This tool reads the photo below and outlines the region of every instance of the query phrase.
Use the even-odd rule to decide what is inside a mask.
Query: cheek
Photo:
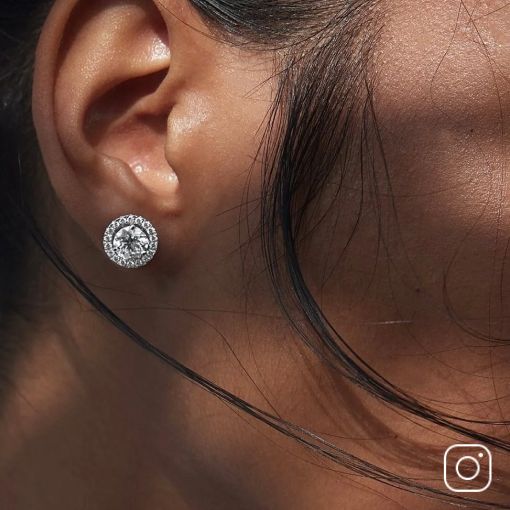
[[[502,204],[509,203],[507,180],[502,171],[506,164],[505,143],[502,120],[510,114],[507,98],[510,90],[506,77],[510,71],[508,55],[501,50],[509,44],[499,28],[503,16],[510,23],[510,14],[501,12],[491,17],[480,11],[475,26],[459,4],[434,0],[425,4],[401,2],[401,8],[391,11],[377,54],[376,65],[380,79],[376,92],[376,106],[395,199],[407,251],[414,259],[426,281],[436,288],[438,299],[442,299],[442,275],[462,244],[462,264],[459,258],[451,274],[455,275],[457,285],[465,285],[469,279],[478,291],[470,287],[466,294],[474,305],[472,295],[480,295],[479,306],[489,297],[480,290],[487,287],[494,259],[494,240],[497,228],[510,227],[510,219]]]
[[[494,153],[495,142],[500,131],[499,118],[499,101],[490,62],[480,47],[476,31],[459,13],[459,5],[432,0],[425,6],[415,5],[393,13],[380,46],[377,63],[380,79],[376,92],[378,117],[384,127],[385,145],[391,156],[392,180],[396,195],[411,194],[415,196],[428,195],[428,201],[447,202],[442,212],[447,215],[452,211],[452,186],[474,185],[473,179],[483,178],[483,168],[487,166],[487,157]]]
[[[420,390],[443,399],[451,388],[453,401],[456,387],[463,388],[480,400],[493,389],[493,376],[498,377],[508,370],[507,364],[492,365],[492,352],[478,347],[490,344],[478,338],[490,335],[505,338],[510,337],[509,305],[506,288],[510,281],[508,270],[510,219],[510,180],[506,171],[508,142],[505,123],[510,113],[509,60],[502,52],[509,45],[488,19],[478,21],[476,30],[462,12],[457,23],[459,2],[433,1],[424,3],[414,2],[408,8],[390,13],[376,56],[377,84],[373,93],[387,170],[379,151],[375,167],[382,198],[376,214],[381,218],[388,258],[388,305],[397,307],[399,319],[409,319],[410,324],[403,328],[397,348],[424,349],[417,362],[406,360],[403,383],[421,385]],[[484,49],[478,34],[493,42]],[[437,378],[419,379],[424,374],[438,373]],[[389,173],[391,189],[387,186],[386,169]],[[480,379],[465,376],[476,372]]]

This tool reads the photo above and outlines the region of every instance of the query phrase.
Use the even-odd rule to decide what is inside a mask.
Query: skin
[[[51,211],[59,248],[100,298],[142,335],[190,368],[259,407],[314,431],[351,452],[403,476],[420,478],[442,490],[442,453],[464,438],[396,412],[324,368],[296,339],[273,299],[256,240],[245,243],[256,227],[257,213],[244,220],[243,200],[256,200],[260,192],[260,162],[256,155],[277,84],[273,77],[275,54],[236,49],[212,38],[206,26],[184,1],[171,0],[162,5],[148,1],[118,2],[57,0],[42,32],[37,52],[34,85],[34,120],[48,178],[57,200]],[[491,14],[503,2],[388,2],[382,4],[386,21],[374,53],[374,99],[400,227],[398,237],[387,188],[382,187],[380,207],[368,206],[352,244],[326,284],[322,280],[349,233],[328,216],[303,251],[306,278],[334,325],[365,360],[405,390],[450,413],[478,419],[509,419],[508,347],[477,340],[453,322],[443,297],[443,273],[449,268],[448,291],[459,322],[487,335],[508,337],[504,265],[509,224],[506,168],[510,7]],[[244,414],[231,409],[136,347],[110,326],[49,269],[39,277],[44,298],[52,301],[51,313],[34,314],[31,324],[15,323],[15,334],[32,340],[12,372],[12,388],[0,419],[0,503],[15,510],[69,508],[122,509],[323,509],[441,509],[450,507],[353,476],[342,467],[329,464]],[[161,242],[156,259],[142,271],[122,271],[106,261],[100,245],[104,228],[112,219],[126,213],[142,214],[156,225]],[[507,459],[494,451],[495,489],[477,496],[483,501],[509,502]],[[480,431],[508,440],[507,427],[479,426]],[[383,218],[385,247],[376,255],[378,218]],[[358,204],[346,201],[341,218],[353,218]],[[379,154],[374,170],[381,180],[384,171]]]

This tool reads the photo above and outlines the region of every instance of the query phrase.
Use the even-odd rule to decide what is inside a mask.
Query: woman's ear
[[[168,28],[162,15],[152,1],[58,0],[44,25],[36,57],[33,110],[35,123],[43,156],[52,184],[68,211],[80,222],[93,229],[95,225],[86,225],[93,209],[101,224],[121,213],[142,211],[148,215],[175,212],[178,208],[176,175],[165,158],[166,123],[171,107],[171,94],[163,87],[171,62]]]
[[[189,258],[192,246],[203,239],[203,230],[218,222],[214,230],[222,231],[238,218],[238,206],[245,197],[246,181],[257,162],[256,157],[274,90],[271,78],[274,70],[272,55],[237,49],[212,37],[200,16],[183,0],[56,0],[43,28],[36,55],[33,95],[33,115],[42,155],[52,186],[66,209],[99,246],[104,229],[111,220],[124,214],[138,214],[151,220],[160,233],[160,252],[165,250],[165,238],[174,250],[183,245],[183,254]],[[220,214],[229,208],[235,211],[229,216]],[[225,250],[233,249],[222,241]]]

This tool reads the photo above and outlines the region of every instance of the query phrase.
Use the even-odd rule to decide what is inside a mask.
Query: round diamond
[[[126,268],[137,268],[146,265],[154,256],[157,250],[158,241],[155,229],[150,222],[141,217],[133,215],[121,217],[113,221],[106,229],[103,242],[105,251],[110,259],[117,264]]]

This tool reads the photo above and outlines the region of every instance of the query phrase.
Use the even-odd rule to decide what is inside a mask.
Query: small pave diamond
[[[149,221],[139,216],[131,215],[127,215],[114,220],[106,229],[103,241],[104,248],[106,253],[111,260],[120,266],[126,268],[138,268],[144,266],[151,261],[157,251],[158,243],[157,232]]]

